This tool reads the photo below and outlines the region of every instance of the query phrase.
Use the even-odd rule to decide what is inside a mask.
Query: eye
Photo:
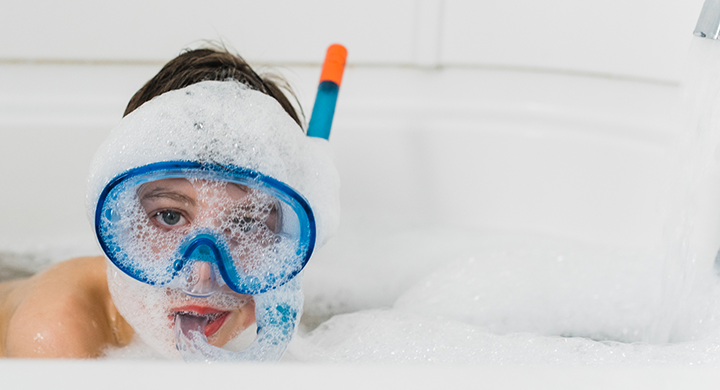
[[[168,226],[180,226],[185,225],[186,221],[182,214],[179,212],[171,210],[163,210],[154,215],[154,219],[163,225]]]

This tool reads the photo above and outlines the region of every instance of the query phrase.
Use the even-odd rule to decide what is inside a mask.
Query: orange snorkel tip
[[[340,87],[344,71],[347,55],[347,49],[343,46],[339,44],[333,44],[327,49],[327,53],[324,61],[320,78],[320,82],[327,81],[332,81]]]

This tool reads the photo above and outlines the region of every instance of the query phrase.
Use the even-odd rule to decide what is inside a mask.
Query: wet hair
[[[170,61],[130,99],[123,116],[127,115],[146,102],[157,96],[169,91],[183,88],[196,83],[209,80],[222,81],[233,79],[245,84],[250,88],[264,93],[274,98],[292,118],[297,123],[302,127],[300,116],[283,91],[284,89],[297,102],[296,97],[286,81],[279,76],[269,75],[261,76],[257,74],[243,58],[238,55],[232,54],[223,48],[204,48],[186,51]]]

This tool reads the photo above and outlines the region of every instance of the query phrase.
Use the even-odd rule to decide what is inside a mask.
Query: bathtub
[[[96,389],[98,380],[106,382],[102,388],[115,389],[124,389],[129,387],[158,388],[171,386],[175,388],[193,388],[207,385],[208,381],[220,386],[237,386],[239,382],[244,386],[255,388],[327,388],[364,389],[370,386],[377,388],[406,388],[433,389],[449,386],[456,388],[476,388],[481,385],[496,388],[524,388],[535,387],[567,389],[581,387],[586,388],[637,388],[674,389],[686,386],[699,389],[708,388],[717,381],[717,374],[709,370],[686,368],[669,370],[660,368],[584,368],[572,370],[543,367],[501,367],[497,368],[477,367],[360,366],[336,365],[288,365],[282,366],[256,365],[246,368],[253,371],[250,376],[237,367],[225,364],[209,366],[182,366],[166,363],[90,362],[44,361],[29,363],[17,361],[3,362],[2,370],[4,381],[10,388],[39,389],[50,387],[61,389]],[[44,373],[39,377],[28,379],[26,374],[31,371]]]
[[[485,236],[502,232],[549,235],[575,241],[642,250],[656,246],[662,237],[662,213],[658,212],[667,164],[667,150],[675,134],[671,119],[680,88],[675,84],[545,72],[490,69],[399,70],[348,68],[331,140],[342,181],[343,224],[336,238],[315,254],[306,271],[306,331],[310,331],[334,315],[390,308],[398,298],[442,265],[463,253],[467,239],[456,246],[446,238],[450,230]],[[26,95],[6,100],[1,145],[6,190],[2,195],[2,241],[4,253],[15,261],[33,261],[25,266],[31,270],[73,255],[98,253],[84,217],[83,196],[85,168],[95,148],[120,115],[129,84],[150,76],[154,68],[138,66],[129,71],[103,67],[53,69],[52,76],[67,84],[48,89],[42,65],[3,65],[4,84],[22,80]],[[582,383],[611,372],[626,381],[665,384],[691,376],[682,370],[659,373],[651,366],[634,371],[604,367],[583,369],[562,380],[563,368],[548,370],[511,365],[499,371],[486,365],[471,366],[330,366],[322,362],[310,365],[286,364],[257,368],[272,376],[360,378],[359,383],[370,385],[382,377],[382,385],[400,381],[426,387],[434,381],[525,384],[548,378],[559,386]],[[124,360],[109,362],[41,362],[7,361],[0,364],[0,370],[19,383],[28,379],[13,373],[41,369],[51,377],[69,381],[89,369],[95,372],[138,372],[138,376],[119,378],[136,383],[187,373],[188,368],[178,363]],[[308,66],[283,69],[308,102],[317,69]],[[94,86],[117,72],[124,78],[100,90]],[[73,93],[100,96],[90,104],[73,102]],[[428,249],[439,226],[439,243],[433,254],[416,253]],[[30,121],[21,122],[23,109],[42,113]],[[221,367],[191,368],[210,375]],[[81,381],[73,383],[73,388],[84,388]],[[32,381],[41,387],[43,378]]]
[[[389,386],[420,388],[487,386],[527,387],[539,382],[558,389],[581,386],[677,388],[679,384],[701,387],[715,380],[717,338],[694,345],[692,335],[673,339],[651,332],[652,318],[664,303],[656,297],[661,260],[656,251],[663,241],[669,151],[681,133],[674,119],[680,96],[680,83],[673,71],[634,68],[625,73],[586,68],[579,61],[564,68],[550,64],[491,65],[441,64],[423,58],[414,64],[365,62],[347,68],[331,138],[341,179],[342,225],[336,237],[314,255],[305,272],[306,305],[299,344],[290,347],[288,363],[255,366],[197,365],[130,359],[90,362],[0,361],[0,372],[6,383],[27,387],[65,386],[73,389],[94,388],[93,380],[111,380],[111,387],[180,385],[186,388],[212,377],[213,383],[236,385],[238,376],[227,374],[252,369],[243,383],[260,386],[302,386],[319,388]],[[0,63],[0,175],[4,183],[0,199],[0,256],[19,274],[35,272],[50,263],[74,256],[99,253],[84,213],[84,182],[91,155],[121,115],[129,96],[158,70],[159,62],[99,63],[8,60]],[[374,336],[378,333],[351,333],[350,323],[407,326],[415,317],[388,318],[395,313],[418,309],[412,295],[433,294],[422,286],[442,287],[448,272],[467,269],[469,258],[484,261],[486,283],[520,273],[525,284],[509,302],[519,308],[505,309],[487,299],[490,320],[470,319],[492,342],[483,359],[427,360],[415,349],[408,361],[391,358],[395,350],[382,351],[375,360],[367,350],[354,350],[329,336]],[[309,63],[275,61],[297,91],[303,107],[311,108],[319,68]],[[572,276],[580,269],[606,278],[592,283],[559,288],[547,269]],[[555,359],[542,354],[542,346],[522,356],[527,343],[555,348],[565,340],[572,345]],[[429,315],[418,322],[438,332],[463,321],[445,322]],[[554,315],[534,312],[526,305],[538,296],[546,299],[543,308],[558,308]],[[646,353],[627,360],[610,356],[636,348]],[[566,252],[579,253],[575,267],[560,266]],[[640,280],[635,297],[632,282],[612,270],[626,270]],[[590,258],[608,247],[624,254],[597,255],[604,262],[600,268]],[[602,316],[616,320],[629,313],[626,322],[592,325]],[[531,254],[514,258],[514,247]],[[658,352],[658,344],[679,346]],[[400,335],[403,329],[387,327],[387,332]],[[629,260],[639,259],[632,268],[626,268]],[[702,350],[694,362],[692,349]],[[619,311],[614,304],[629,303]],[[513,290],[499,284],[502,293]]]

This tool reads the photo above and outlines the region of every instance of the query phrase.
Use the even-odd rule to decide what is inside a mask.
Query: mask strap
[[[252,345],[245,350],[238,352],[233,352],[210,345],[205,335],[199,331],[189,330],[187,337],[182,330],[182,316],[177,316],[175,320],[175,328],[176,346],[182,357],[187,362],[208,362],[253,361],[277,361],[281,358],[297,329],[297,324],[302,313],[303,297],[301,289],[301,274],[299,274],[284,285],[274,290],[254,295],[256,321],[258,328],[258,334]]]

